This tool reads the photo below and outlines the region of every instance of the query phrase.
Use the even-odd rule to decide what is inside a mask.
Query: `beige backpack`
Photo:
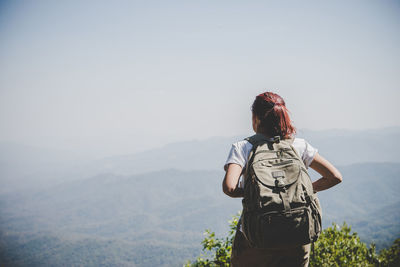
[[[253,145],[244,174],[244,191],[242,221],[243,231],[251,246],[259,248],[279,248],[310,243],[316,241],[321,231],[321,210],[319,201],[313,191],[312,183],[304,163],[292,145],[293,139],[280,140],[279,136],[269,139],[259,133],[246,139]]]

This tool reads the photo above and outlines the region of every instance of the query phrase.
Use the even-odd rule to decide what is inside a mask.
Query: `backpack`
[[[256,248],[282,248],[290,246],[307,244],[316,241],[321,231],[321,210],[319,200],[313,192],[312,183],[304,163],[292,145],[293,139],[280,140],[279,136],[269,139],[259,133],[245,139],[253,145],[244,174],[244,191],[242,219],[242,230],[250,245]]]

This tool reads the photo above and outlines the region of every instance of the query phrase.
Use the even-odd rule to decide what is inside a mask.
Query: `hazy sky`
[[[105,154],[129,153],[179,140],[203,139],[213,136],[229,136],[251,133],[250,106],[256,94],[270,89],[283,96],[298,128],[321,129],[339,128],[360,129],[399,126],[400,70],[400,1],[213,1],[0,1],[0,140],[49,147],[80,149]]]

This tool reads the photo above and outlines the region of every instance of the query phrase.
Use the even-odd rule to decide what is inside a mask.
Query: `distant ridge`
[[[184,260],[200,254],[200,243],[204,229],[211,229],[221,236],[226,234],[230,217],[241,209],[241,200],[227,197],[222,192],[221,183],[224,171],[186,171],[169,169],[128,176],[109,174],[104,174],[63,183],[43,190],[20,194],[0,195],[0,248],[7,248],[6,253],[0,254],[0,263],[8,263],[8,266],[29,266],[34,261],[39,266],[58,266],[67,261],[72,266],[81,264],[97,266],[106,261],[108,265],[121,266],[175,266],[182,264]],[[376,242],[379,249],[392,243],[395,238],[400,236],[400,196],[397,191],[400,186],[400,163],[363,163],[340,167],[344,177],[343,183],[329,190],[318,193],[323,209],[323,227],[329,227],[332,221],[341,224],[344,220],[357,232],[364,242]],[[160,263],[158,254],[165,255],[164,261]],[[157,251],[157,256],[151,253]]]
[[[0,182],[3,186],[0,191],[11,191],[22,186],[29,188],[50,185],[71,179],[81,179],[99,174],[106,173],[125,175],[132,175],[166,169],[195,170],[221,170],[233,142],[243,139],[246,135],[241,136],[221,137],[214,137],[202,140],[185,141],[168,144],[159,148],[132,154],[108,157],[98,160],[83,160],[68,154],[64,155],[59,151],[32,149],[28,147],[26,151],[23,146],[0,143]],[[366,162],[400,162],[397,152],[400,148],[400,127],[388,127],[388,128],[364,130],[355,130],[337,129],[318,131],[303,129],[298,130],[297,137],[306,139],[311,145],[318,149],[320,154],[337,165],[347,165]],[[36,183],[39,176],[41,183]]]
[[[175,168],[185,170],[222,169],[230,149],[233,142],[241,140],[247,136],[243,136],[227,137],[219,137],[211,138],[199,141],[187,141],[170,144],[160,148],[135,154],[111,157],[94,162],[93,161],[91,166],[86,166],[87,170],[92,169],[92,171],[101,169],[105,172],[111,172],[123,174],[143,173],[157,169]],[[400,139],[400,127],[391,127],[391,128],[366,130],[364,131],[342,130],[329,130],[319,131],[299,130],[297,137],[306,139],[310,144],[318,149],[320,154],[324,156],[336,165],[348,165],[356,163],[369,162],[400,162],[400,158],[397,155],[397,151],[400,151],[400,142],[395,142]],[[383,130],[388,129],[387,133]]]

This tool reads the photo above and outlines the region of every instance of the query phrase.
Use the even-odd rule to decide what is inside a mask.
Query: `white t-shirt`
[[[243,169],[245,167],[248,159],[249,154],[252,148],[252,144],[246,140],[242,140],[233,144],[223,169],[227,169],[228,164],[233,163],[240,165]],[[315,155],[318,151],[317,149],[311,146],[308,142],[303,139],[299,138],[295,138],[292,144],[298,154],[302,159],[307,169],[313,160]],[[239,187],[243,187],[242,179],[239,183]]]

